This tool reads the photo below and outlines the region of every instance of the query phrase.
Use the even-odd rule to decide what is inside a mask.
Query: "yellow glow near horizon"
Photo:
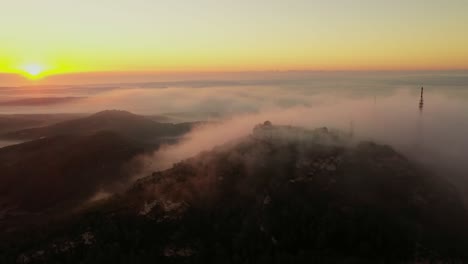
[[[466,33],[468,1],[413,0],[376,1],[372,0],[290,0],[247,0],[149,1],[145,0],[81,1],[45,0],[41,1],[6,1],[0,10],[0,73],[19,73],[32,79],[58,74],[83,72],[136,71],[181,71],[186,72],[209,71],[363,70],[448,69],[468,69],[468,37]],[[28,62],[39,62],[42,64],[26,66]]]
[[[24,75],[30,79],[38,79],[42,77],[45,70],[45,67],[39,64],[27,64],[22,67],[23,72],[24,70]]]

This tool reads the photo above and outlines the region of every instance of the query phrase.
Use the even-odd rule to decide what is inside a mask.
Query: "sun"
[[[39,64],[28,64],[24,66],[23,65],[22,69],[27,77],[31,79],[37,79],[41,78],[43,73],[44,73],[45,68],[41,65]]]

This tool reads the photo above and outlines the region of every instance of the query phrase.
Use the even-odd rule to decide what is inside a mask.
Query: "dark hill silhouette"
[[[146,151],[144,146],[138,143],[111,132],[102,132],[89,136],[59,136],[32,141],[0,149],[0,202],[2,209],[9,208],[14,211],[35,211],[40,212],[48,208],[63,204],[71,205],[87,199],[103,186],[109,187],[113,184],[120,181],[126,182],[133,171],[125,165],[135,156]]]
[[[390,147],[367,142],[355,144],[345,135],[324,128],[312,131],[290,127],[279,127],[266,123],[256,127],[252,135],[244,139],[218,147],[176,164],[169,170],[158,172],[140,180],[126,193],[96,204],[73,216],[71,220],[48,231],[41,230],[40,238],[28,233],[29,243],[9,244],[9,248],[23,248],[5,260],[27,259],[41,263],[99,263],[106,262],[147,263],[152,262],[173,263],[394,263],[436,260],[467,261],[467,215],[460,198],[453,187],[443,179],[435,176],[405,158]]]
[[[79,114],[9,114],[4,114],[0,116],[0,134],[7,134],[5,133],[36,127],[44,126],[59,122],[61,122],[72,119],[75,119],[83,116]]]
[[[1,138],[20,140],[28,140],[61,135],[91,135],[100,131],[111,131],[135,139],[146,141],[157,141],[165,137],[177,137],[189,131],[193,127],[191,123],[172,124],[170,123],[159,123],[145,117],[125,111],[115,110],[106,110],[87,117],[66,121],[43,127],[34,128],[21,130],[4,134]]]
[[[12,131],[29,127],[33,127],[39,125],[40,125],[40,121],[31,119],[23,118],[16,118],[9,116],[0,116],[0,133],[6,133]]]

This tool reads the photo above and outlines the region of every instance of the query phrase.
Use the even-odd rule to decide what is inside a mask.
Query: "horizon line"
[[[326,69],[277,69],[241,70],[100,70],[60,72],[48,74],[45,70],[44,75],[41,79],[56,76],[87,74],[112,74],[116,73],[139,74],[204,74],[227,73],[291,73],[298,72],[296,73],[319,72],[445,72],[464,71],[468,71],[468,67],[464,68],[400,68],[402,69],[394,68],[379,68],[375,69],[359,68]],[[13,75],[22,77],[28,79],[23,72],[0,71],[0,75]]]

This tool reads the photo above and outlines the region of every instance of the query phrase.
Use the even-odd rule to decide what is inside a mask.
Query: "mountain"
[[[0,134],[6,134],[6,133],[24,129],[42,126],[49,125],[53,123],[62,122],[71,119],[77,118],[82,116],[78,114],[12,114],[10,115],[6,114],[2,114],[0,117]]]
[[[149,150],[143,145],[112,132],[102,132],[89,136],[59,136],[37,140],[6,147],[0,149],[0,208],[5,217],[0,217],[0,221],[8,215],[23,213],[41,213],[50,208],[66,205],[71,206],[78,204],[102,189],[110,191],[119,183],[127,183],[132,174],[138,170],[138,163],[130,163],[134,157]]]
[[[177,137],[189,131],[192,127],[193,123],[170,124],[172,123],[159,123],[145,117],[133,114],[127,111],[111,110],[106,110],[87,117],[70,120],[53,124],[48,126],[26,129],[13,132],[7,133],[0,137],[5,139],[26,140],[36,139],[61,135],[91,135],[100,131],[111,131],[127,137],[144,141],[158,141],[164,138],[172,138]]]
[[[171,143],[190,130],[194,123],[174,124],[158,123],[144,117],[127,112],[114,110],[100,112],[87,117],[68,120],[45,126],[7,133],[5,137],[15,141],[15,145],[5,147],[9,142],[1,145],[0,152],[0,229],[21,227],[29,224],[33,214],[37,221],[43,221],[58,214],[66,213],[95,195],[122,191],[133,179],[142,167],[141,161],[137,156],[151,153],[162,143]],[[21,143],[21,139],[30,141]],[[45,115],[43,119],[48,120]]]
[[[237,263],[389,263],[439,261],[465,262],[468,258],[467,213],[455,188],[443,178],[432,174],[388,146],[367,142],[356,142],[348,135],[324,128],[313,130],[284,126],[274,126],[266,122],[255,127],[250,136],[224,145],[175,164],[171,169],[157,172],[138,181],[126,192],[83,209],[68,218],[35,232],[0,245],[0,260],[34,263]]]
[[[37,120],[24,118],[15,118],[11,116],[0,116],[0,133],[4,133],[20,129],[23,129],[27,127],[31,127],[39,125],[41,123]]]

